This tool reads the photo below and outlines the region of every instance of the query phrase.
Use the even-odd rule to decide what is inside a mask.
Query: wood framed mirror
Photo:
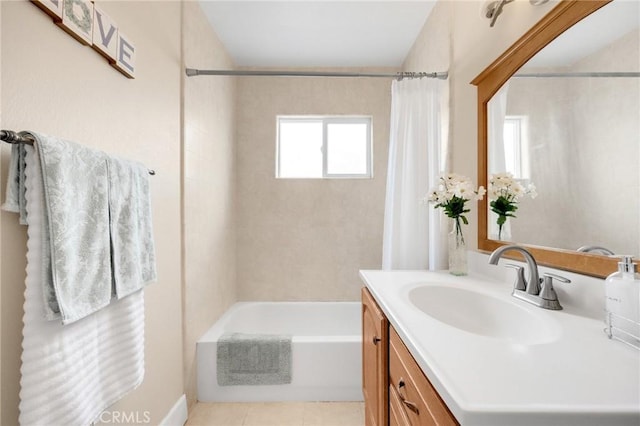
[[[488,146],[489,117],[488,103],[517,71],[546,46],[574,25],[613,0],[563,0],[470,83],[477,86],[478,128],[478,184],[488,188]],[[478,203],[478,250],[489,252],[505,244],[519,244],[530,250],[540,264],[561,269],[598,277],[605,277],[617,269],[617,259],[600,254],[579,252],[575,249],[559,248],[544,244],[530,244],[518,241],[502,241],[490,238],[488,228],[490,217],[494,221],[495,215],[488,210],[488,196]],[[637,197],[637,193],[631,195]],[[538,226],[532,223],[532,227]]]

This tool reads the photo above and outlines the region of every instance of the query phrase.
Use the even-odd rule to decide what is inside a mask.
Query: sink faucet
[[[529,270],[528,279],[524,279],[523,267],[513,264],[506,265],[518,269],[518,274],[512,295],[517,298],[526,301],[542,308],[554,310],[561,310],[562,308],[558,300],[557,295],[553,287],[553,279],[566,283],[570,283],[569,279],[550,273],[543,274],[544,279],[540,279],[537,262],[531,253],[523,247],[516,245],[506,245],[500,247],[491,253],[489,259],[489,263],[493,265],[497,265],[499,260],[506,251],[516,251],[522,254],[527,264]]]
[[[604,247],[600,246],[583,246],[577,249],[578,252],[583,252],[587,253],[592,252],[599,252],[604,255],[610,256],[614,256],[615,254],[614,252]]]
[[[489,258],[489,263],[493,265],[497,265],[499,260],[506,251],[516,251],[521,253],[524,257],[527,263],[529,270],[528,278],[525,282],[526,289],[524,290],[529,294],[538,295],[540,291],[540,281],[537,263],[531,253],[524,248],[516,245],[504,245],[493,251]],[[515,266],[514,264],[509,266]]]

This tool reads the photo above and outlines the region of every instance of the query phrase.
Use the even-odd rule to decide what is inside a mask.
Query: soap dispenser
[[[632,256],[622,256],[618,266],[618,271],[608,276],[605,283],[606,305],[606,316],[605,321],[607,325],[606,332],[609,337],[622,341],[640,349],[640,275],[637,271],[637,267]]]

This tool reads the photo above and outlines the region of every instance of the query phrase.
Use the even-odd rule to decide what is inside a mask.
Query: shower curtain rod
[[[31,136],[22,136],[17,132],[10,130],[0,130],[0,140],[12,144],[21,144],[34,145],[35,141]],[[154,170],[149,169],[148,171],[151,176],[156,174]]]
[[[514,74],[513,77],[532,78],[566,77],[612,77],[617,78],[621,77],[626,78],[640,77],[640,72],[560,72],[538,73],[529,73],[523,72]]]
[[[445,80],[448,78],[448,72],[434,72],[430,73],[424,72],[409,72],[387,73],[359,73],[337,72],[322,72],[300,71],[242,70],[202,70],[190,68],[186,68],[186,75],[190,77],[202,75],[227,76],[262,76],[285,77],[344,77],[351,78],[358,77],[381,78],[396,78],[399,80],[406,78],[435,78]]]

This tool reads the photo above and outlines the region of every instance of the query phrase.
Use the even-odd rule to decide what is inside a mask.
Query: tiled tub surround
[[[503,267],[485,266],[487,256],[475,253],[469,255],[471,269],[476,271],[465,277],[454,277],[446,272],[408,271],[361,271],[362,279],[426,375],[458,421],[464,425],[538,425],[543,424],[592,426],[637,425],[640,421],[640,352],[618,342],[609,340],[603,332],[604,281],[564,272],[558,272],[574,281],[570,284],[555,285],[564,311],[546,311],[510,297],[514,271],[502,272]],[[546,325],[553,324],[554,332],[550,338],[537,341],[489,337],[464,331],[440,322],[416,308],[409,299],[410,289],[434,284],[471,290],[511,303],[518,303],[523,310],[542,317]],[[499,280],[479,272],[494,273]],[[540,268],[542,274],[548,268]]]
[[[362,363],[361,356],[361,321],[360,302],[240,302],[233,305],[197,342],[198,384],[198,400],[202,402],[285,401],[362,401],[361,380]],[[283,334],[292,336],[292,383],[284,385],[236,386],[218,386],[216,367],[218,338],[228,332],[255,334]]]

